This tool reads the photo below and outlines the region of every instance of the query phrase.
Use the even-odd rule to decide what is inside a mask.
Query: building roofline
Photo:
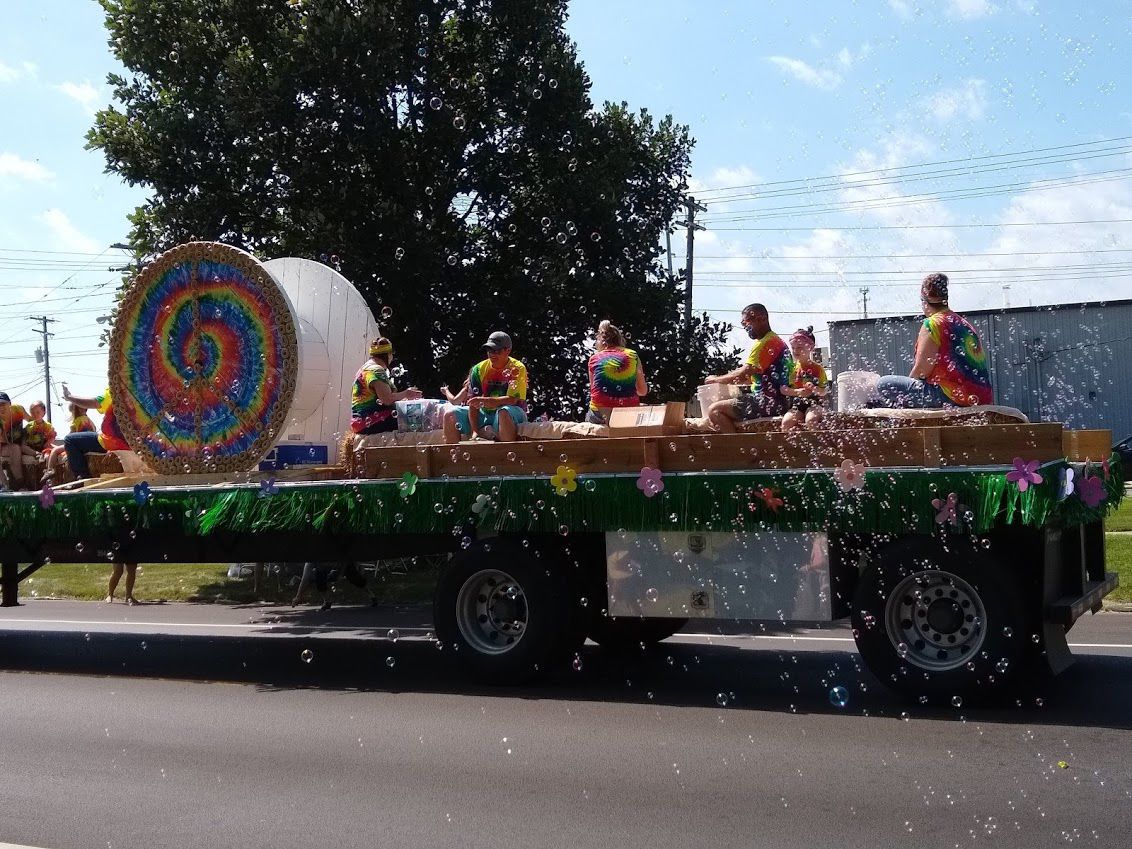
[[[1132,299],[1082,302],[1001,308],[961,311],[963,316],[982,316],[998,314],[1004,315],[1029,312],[1080,309],[1090,307],[1125,306],[1132,305]],[[865,323],[876,323],[888,321],[901,321],[911,318],[918,319],[923,317],[921,313],[910,313],[905,315],[885,316],[874,318],[868,318],[833,320],[826,323],[831,327],[835,326],[857,325]]]

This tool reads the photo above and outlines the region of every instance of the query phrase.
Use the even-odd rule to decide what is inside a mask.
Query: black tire
[[[519,684],[560,665],[568,658],[572,632],[570,588],[551,559],[544,562],[515,541],[493,539],[456,554],[438,582],[434,603],[434,628],[445,652],[453,651],[460,665],[479,681],[496,684]]]
[[[604,649],[619,652],[648,649],[680,631],[688,622],[688,618],[614,618],[603,615],[594,616],[589,629],[588,637]]]
[[[884,685],[909,698],[958,707],[965,703],[999,701],[1012,695],[1034,669],[1020,583],[997,560],[966,542],[950,543],[948,550],[932,539],[918,537],[899,540],[882,549],[860,577],[851,618],[856,645],[867,667]]]

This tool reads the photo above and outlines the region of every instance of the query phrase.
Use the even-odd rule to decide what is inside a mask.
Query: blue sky
[[[870,314],[915,310],[917,281],[929,269],[952,272],[957,309],[1106,298],[1132,297],[1132,115],[1126,47],[1132,34],[1132,7],[1122,2],[1077,3],[1010,0],[875,0],[856,2],[677,2],[669,0],[574,0],[568,28],[592,78],[594,101],[619,100],[688,122],[696,139],[693,190],[709,207],[697,238],[696,305],[725,317],[750,299],[766,301],[780,330],[860,314],[860,288],[868,286]],[[53,375],[79,389],[97,390],[105,383],[105,355],[97,350],[98,317],[108,308],[122,253],[108,247],[127,235],[126,215],[143,196],[102,172],[102,157],[82,149],[92,113],[110,98],[104,76],[113,69],[98,5],[91,0],[45,0],[9,5],[0,43],[0,285],[0,382],[24,402],[43,395],[29,314],[54,315]],[[680,266],[683,232],[673,238]]]

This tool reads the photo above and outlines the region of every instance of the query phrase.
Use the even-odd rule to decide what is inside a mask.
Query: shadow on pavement
[[[486,687],[468,680],[455,653],[425,639],[366,640],[295,636],[250,639],[246,637],[142,635],[100,633],[11,631],[0,633],[0,666],[10,670],[241,682],[272,690],[300,688],[397,692],[426,692],[511,698],[596,701],[876,717],[1132,728],[1132,657],[1088,654],[1046,688],[1024,695],[1014,707],[990,709],[967,705],[942,709],[904,703],[865,671],[858,656],[852,651],[796,651],[666,642],[647,652],[618,655],[587,645],[574,664],[523,687]],[[830,690],[844,686],[848,702],[840,708],[831,703]]]

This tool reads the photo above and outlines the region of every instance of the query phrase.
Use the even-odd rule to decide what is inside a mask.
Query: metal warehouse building
[[[1017,408],[1034,421],[1061,421],[1074,428],[1104,428],[1112,430],[1115,440],[1132,434],[1132,300],[1124,300],[962,312],[977,330],[988,354],[996,403]],[[830,322],[830,373],[849,370],[863,370],[886,374],[907,374],[912,366],[914,344],[923,316],[901,317]]]

